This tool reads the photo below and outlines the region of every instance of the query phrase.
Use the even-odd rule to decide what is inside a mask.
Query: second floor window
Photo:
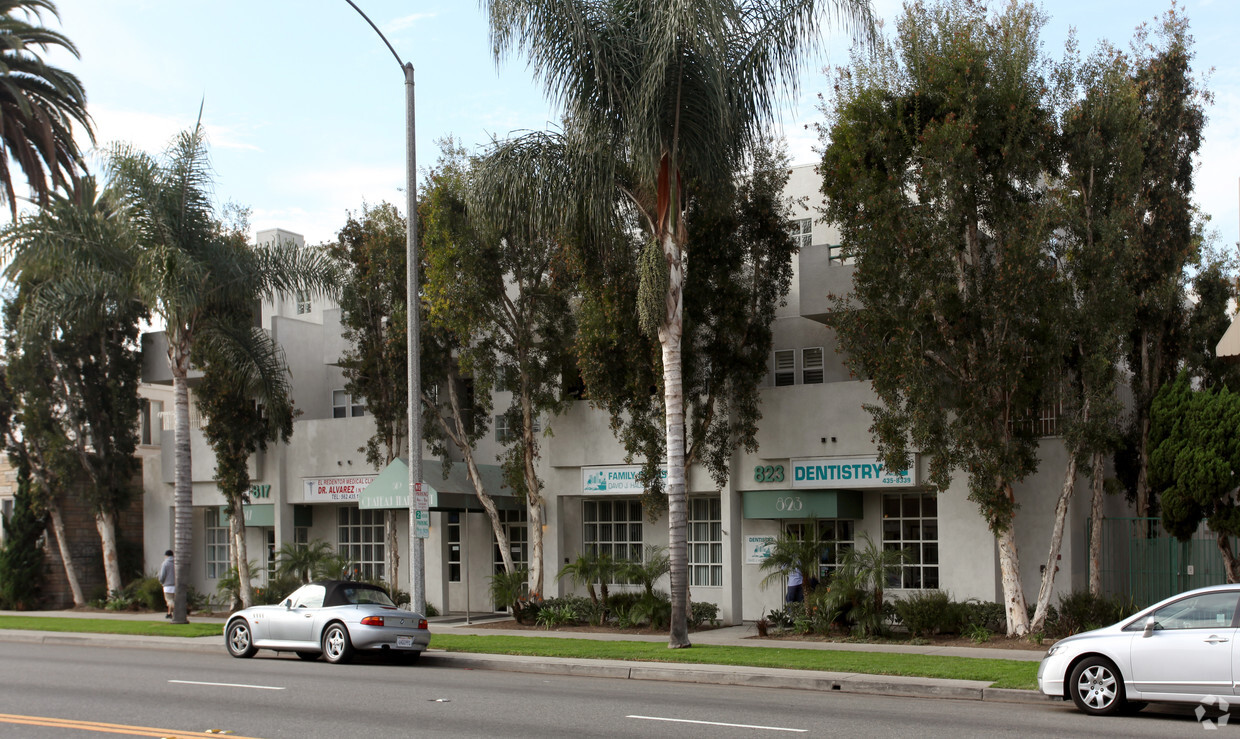
[[[359,417],[365,415],[365,408],[364,401],[359,398],[354,398],[343,390],[335,390],[333,393],[333,418]]]
[[[804,250],[811,246],[812,240],[812,219],[807,218],[792,220],[792,227],[790,233],[794,243],[798,249]]]
[[[296,314],[300,315],[311,313],[311,302],[309,290],[298,290],[296,293]]]

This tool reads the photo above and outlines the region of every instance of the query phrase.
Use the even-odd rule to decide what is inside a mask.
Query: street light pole
[[[346,0],[367,22],[380,37],[396,59],[404,74],[406,97],[406,154],[407,262],[406,279],[407,301],[408,427],[409,432],[408,463],[410,578],[410,590],[413,611],[425,614],[425,538],[417,536],[417,513],[414,502],[415,485],[423,481],[423,463],[421,451],[423,433],[420,409],[421,382],[420,365],[420,302],[418,290],[418,276],[419,264],[417,242],[415,112],[415,86],[413,64],[403,62],[381,31],[352,0]]]

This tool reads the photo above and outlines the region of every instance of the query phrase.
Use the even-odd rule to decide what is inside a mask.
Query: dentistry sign
[[[643,493],[645,489],[637,478],[642,468],[638,464],[612,467],[590,467],[582,468],[583,484],[584,495],[639,494]],[[664,465],[660,471],[662,479],[666,484],[667,470]]]
[[[791,460],[793,488],[851,488],[902,488],[916,486],[916,457],[914,456],[912,468],[905,470],[887,470],[878,457],[838,457],[795,459]]]

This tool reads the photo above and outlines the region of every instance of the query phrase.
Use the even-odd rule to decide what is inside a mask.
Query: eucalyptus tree
[[[64,70],[47,64],[41,56],[58,49],[78,57],[78,50],[67,36],[38,24],[44,10],[58,18],[55,4],[50,0],[0,0],[0,122],[0,198],[8,202],[12,216],[16,219],[16,196],[10,162],[16,162],[28,181],[32,193],[40,204],[46,204],[50,193],[61,187],[68,188],[84,167],[81,151],[73,135],[74,123],[79,124],[93,142],[90,121],[86,108],[86,95],[79,78]]]
[[[572,286],[564,258],[566,249],[558,233],[543,230],[538,222],[515,212],[494,219],[468,205],[472,168],[465,152],[448,141],[427,192],[429,215],[425,228],[427,322],[453,336],[457,344],[456,361],[472,380],[474,395],[490,396],[495,392],[507,392],[512,400],[502,412],[505,434],[497,439],[505,447],[502,457],[505,481],[525,503],[529,533],[529,588],[532,593],[544,593],[543,554],[543,486],[536,472],[539,418],[560,412],[570,400],[560,392],[565,368],[573,364],[571,351],[574,331],[571,308]],[[490,194],[474,192],[474,199],[486,200]]]
[[[334,242],[326,246],[342,276],[339,300],[344,339],[349,343],[340,361],[346,381],[345,391],[355,398],[365,398],[367,413],[374,423],[374,430],[363,449],[368,463],[378,469],[392,463],[407,446],[408,406],[406,307],[406,222],[395,207],[386,202],[374,207],[364,205],[359,218],[350,215]],[[384,510],[386,572],[388,582],[394,587],[398,581],[397,510]]]
[[[614,240],[597,236],[633,218],[643,235],[647,269],[641,278],[650,294],[662,293],[663,301],[647,301],[646,324],[655,327],[661,349],[671,569],[670,648],[689,647],[687,628],[688,587],[687,583],[684,402],[682,380],[683,301],[690,258],[690,227],[684,217],[694,186],[732,178],[745,154],[773,120],[783,96],[793,90],[806,51],[816,49],[828,10],[868,35],[872,30],[871,10],[866,0],[772,2],[768,0],[694,0],[672,4],[658,0],[482,0],[489,14],[496,61],[509,54],[524,54],[552,100],[563,105],[568,125],[563,133],[537,133],[495,146],[491,209],[513,213],[523,209],[562,228],[566,222],[585,222],[586,244],[605,245]],[[549,159],[561,165],[549,181],[532,186],[526,177],[532,159]],[[528,189],[559,185],[559,197],[531,201]]]
[[[1174,378],[1185,355],[1183,343],[1186,306],[1190,304],[1184,270],[1199,260],[1201,241],[1194,226],[1193,193],[1194,160],[1201,146],[1210,94],[1193,74],[1193,41],[1186,16],[1172,7],[1153,31],[1142,27],[1134,41],[1134,67],[1141,114],[1147,133],[1143,140],[1140,203],[1143,212],[1126,277],[1137,302],[1136,320],[1128,356],[1134,405],[1133,422],[1130,434],[1134,469],[1127,479],[1130,494],[1135,498],[1137,516],[1149,516],[1153,508],[1147,474],[1150,445],[1150,407],[1160,387]]]
[[[1062,286],[1060,316],[1056,321],[1066,342],[1059,349],[1065,353],[1057,391],[1061,414],[1059,427],[1069,454],[1056,507],[1050,544],[1030,630],[1040,632],[1049,610],[1069,503],[1075,489],[1078,468],[1087,469],[1091,477],[1090,592],[1100,593],[1101,522],[1106,491],[1104,458],[1118,448],[1124,409],[1120,395],[1123,362],[1134,321],[1135,301],[1124,277],[1139,224],[1139,195],[1144,129],[1129,60],[1110,45],[1103,44],[1085,60],[1079,60],[1074,41],[1055,73],[1060,167],[1047,189],[1056,206],[1057,233],[1049,245]]]
[[[266,331],[254,325],[252,306],[234,305],[220,308],[223,315],[215,316],[215,330],[227,336],[226,340],[208,343],[196,355],[195,364],[204,369],[193,398],[203,420],[202,430],[216,457],[215,480],[227,503],[231,543],[230,559],[239,579],[238,595],[243,608],[252,605],[251,574],[247,557],[244,508],[252,484],[247,464],[254,453],[265,450],[270,442],[290,440],[293,430],[293,410],[289,373],[282,350]],[[244,232],[234,231],[226,240],[235,251],[235,258],[242,263],[253,258]]]
[[[1060,365],[1056,331],[1061,290],[1045,248],[1053,232],[1051,203],[1042,193],[1043,174],[1056,171],[1053,116],[1038,35],[1045,17],[1030,4],[1012,4],[996,15],[967,0],[946,0],[931,7],[909,4],[896,24],[897,35],[868,60],[855,54],[850,68],[837,76],[835,99],[828,111],[827,143],[823,160],[827,217],[840,226],[845,256],[855,260],[852,294],[837,299],[829,321],[854,372],[869,378],[879,402],[869,407],[879,451],[889,468],[906,468],[914,449],[928,456],[930,489],[947,490],[953,469],[967,470],[969,493],[996,538],[1009,635],[1025,635],[1029,624],[1016,544],[1017,484],[1037,468],[1038,441],[1032,422],[1044,401],[1045,382]]]
[[[228,312],[303,290],[315,294],[328,294],[335,284],[335,271],[329,258],[322,250],[298,248],[294,243],[280,243],[250,248],[248,257],[241,260],[216,216],[210,198],[211,180],[204,129],[200,121],[194,128],[181,133],[160,159],[128,147],[117,147],[109,159],[115,184],[128,206],[128,217],[141,253],[132,277],[136,298],[164,323],[174,392],[174,459],[176,578],[177,584],[173,622],[186,622],[186,590],[192,558],[192,512],[188,377],[192,352],[229,352],[235,338],[226,328]]]
[[[21,218],[0,236],[5,252],[12,257],[5,275],[19,287],[13,326],[20,349],[37,351],[37,358],[26,355],[15,358],[15,370],[33,359],[49,374],[26,375],[21,397],[28,403],[47,403],[47,433],[61,435],[76,462],[75,469],[64,471],[63,482],[84,500],[94,516],[100,539],[108,593],[119,593],[122,588],[115,519],[137,492],[134,480],[142,462],[135,456],[140,400],[137,393],[141,364],[138,342],[139,325],[148,311],[130,295],[127,271],[134,266],[136,253],[113,193],[99,192],[92,177],[83,177],[70,196],[54,195],[43,210]]]

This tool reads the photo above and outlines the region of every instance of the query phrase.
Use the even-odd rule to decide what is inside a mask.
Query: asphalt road
[[[0,737],[184,736],[207,731],[230,731],[234,737],[491,737],[673,736],[678,737],[854,736],[875,737],[1114,736],[1155,737],[1198,735],[1202,730],[1191,707],[1152,707],[1134,717],[1091,720],[1064,704],[1029,705],[603,679],[467,670],[435,664],[433,655],[415,666],[400,666],[374,660],[339,666],[264,653],[250,661],[186,652],[0,643]]]

